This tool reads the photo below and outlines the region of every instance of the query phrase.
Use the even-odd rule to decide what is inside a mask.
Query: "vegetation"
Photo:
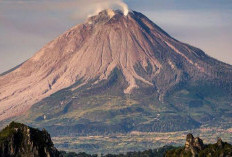
[[[219,137],[217,143],[213,144],[204,145],[202,140],[199,137],[195,138],[191,135],[193,134],[188,134],[186,140],[186,142],[185,147],[181,147],[170,150],[169,149],[165,155],[165,157],[193,157],[191,156],[198,157],[227,157],[232,156],[232,145],[222,141]]]
[[[223,142],[219,137],[217,143],[204,145],[200,138],[194,138],[191,133],[187,135],[185,147],[181,147],[165,146],[161,148],[157,149],[151,149],[143,151],[131,151],[127,153],[113,154],[107,154],[96,155],[98,154],[90,155],[84,152],[80,153],[70,152],[68,153],[64,151],[58,152],[54,146],[53,148],[53,143],[50,138],[50,136],[45,130],[41,131],[27,126],[23,124],[19,123],[12,122],[5,128],[0,132],[0,157],[2,153],[5,155],[9,152],[1,152],[1,150],[8,149],[14,149],[15,155],[20,154],[18,155],[26,156],[36,154],[35,148],[38,149],[39,153],[45,156],[46,152],[41,152],[44,150],[48,150],[51,155],[67,157],[99,157],[97,156],[106,157],[164,157],[162,156],[169,157],[192,157],[193,153],[198,157],[203,157],[212,156],[216,157],[227,156],[232,156],[232,145],[226,142]],[[31,143],[34,143],[32,148]],[[141,136],[138,133],[137,136]]]
[[[129,152],[125,154],[114,154],[100,155],[102,157],[165,157],[192,157],[192,153],[189,151],[185,151],[184,147],[176,147],[170,146],[166,146],[161,148],[152,150],[150,149],[145,151],[133,152]],[[198,157],[206,157],[210,156],[213,157],[228,156],[228,157],[232,155],[232,145],[226,143],[225,142],[223,147],[220,147],[216,144],[212,144],[206,145],[204,149],[203,150],[199,152]],[[97,157],[98,155],[91,155],[84,153],[80,153],[78,154],[73,152],[71,153],[67,153],[63,151],[64,152],[61,152],[64,157]]]
[[[199,152],[198,157],[206,157],[210,156],[215,157],[228,156],[232,156],[232,145],[226,143],[225,142],[223,147],[220,147],[216,144],[212,144],[206,145],[204,149]],[[189,151],[185,151],[183,146],[178,148],[174,149],[168,151],[165,156],[168,157],[181,157],[179,156],[186,157],[192,157],[192,153]]]
[[[139,144],[139,150],[154,148],[168,144],[177,145],[181,144],[184,139],[180,137],[191,129],[198,133],[202,133],[200,129],[204,127],[208,129],[217,128],[224,129],[219,131],[220,135],[217,135],[217,131],[212,131],[203,135],[213,134],[216,136],[224,136],[226,140],[231,141],[230,131],[228,131],[231,127],[231,97],[221,89],[214,88],[203,82],[198,86],[194,84],[185,84],[181,87],[172,90],[176,90],[167,94],[163,103],[158,101],[158,95],[154,94],[154,88],[141,88],[130,95],[123,95],[121,90],[124,89],[125,82],[120,84],[124,80],[120,71],[116,70],[111,75],[109,80],[101,82],[99,86],[94,87],[89,85],[79,89],[74,88],[81,83],[81,81],[69,88],[64,89],[58,92],[53,94],[49,97],[32,106],[30,110],[22,116],[17,118],[17,120],[24,123],[37,128],[46,128],[51,133],[52,137],[56,137],[55,142],[56,146],[61,149],[68,149],[71,151],[81,151],[95,154],[94,153],[111,151],[115,148],[124,152],[137,150]],[[151,141],[148,140],[151,136],[156,137],[160,136],[159,132],[172,132],[176,138],[161,140],[154,139]],[[145,133],[138,137],[129,135],[134,132]],[[108,137],[112,142],[107,141],[104,137]],[[0,126],[5,126],[1,121]],[[91,135],[95,137],[90,139]],[[116,139],[110,137],[118,137]],[[82,138],[86,138],[85,142]],[[10,120],[16,120],[13,118]]]
[[[211,154],[211,156],[216,156],[214,157],[221,156],[226,156],[226,155],[230,156],[228,155],[232,156],[232,145],[225,142],[224,144],[223,142],[223,146],[219,147],[221,146],[218,146],[218,144],[210,144],[206,146],[206,148],[199,153],[199,157],[203,157],[208,155]]]
[[[20,123],[12,122],[5,128],[0,132],[0,156],[3,157],[32,157],[30,156],[37,157],[48,157],[46,156],[55,157],[60,157],[60,155],[56,148],[55,148],[47,131],[44,129],[41,131],[37,129],[32,128]]]
[[[25,125],[18,123],[13,122],[11,123],[10,124],[10,125],[2,130],[0,133],[0,144],[4,142],[5,140],[16,132],[15,128],[19,128],[20,127],[25,126]]]
[[[165,156],[168,157],[181,157],[179,156],[186,157],[192,157],[192,155],[190,151],[185,152],[184,149],[184,147],[178,147],[180,148],[173,149],[166,152]]]
[[[66,153],[65,151],[61,151],[62,156],[65,157],[97,157],[97,155],[90,155],[83,152],[82,153],[78,153],[78,154],[74,152],[72,152]]]
[[[152,150],[150,149],[145,151],[133,152],[129,152],[125,154],[112,154],[102,155],[102,154],[99,156],[104,157],[163,157],[167,150],[173,149],[175,147],[170,146],[166,146],[158,149],[154,149]],[[72,152],[73,153],[67,153],[63,151],[64,152],[61,152],[64,157],[96,157],[99,155],[89,155],[85,153],[81,153],[77,154]]]

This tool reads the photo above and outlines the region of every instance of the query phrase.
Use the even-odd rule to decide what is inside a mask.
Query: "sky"
[[[111,3],[119,0],[0,0],[0,73],[8,70],[30,58],[32,56],[47,43],[70,28],[85,21],[88,16],[96,12],[99,8],[100,5],[105,7],[110,6],[112,7]],[[232,64],[232,0],[125,0],[125,2],[131,10],[135,10],[143,13],[162,28],[173,37],[181,41],[192,45],[201,49],[211,56],[227,63]]]

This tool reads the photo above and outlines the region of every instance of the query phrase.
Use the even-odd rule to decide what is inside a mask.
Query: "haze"
[[[14,0],[0,0],[0,73],[1,73],[21,63],[29,58],[47,43],[68,29],[75,25],[84,21],[88,15],[92,14],[97,11],[97,6],[102,2],[111,4],[112,1],[106,0],[53,0],[47,1],[43,0],[39,1],[33,0],[22,0],[18,1]],[[217,1],[207,0],[203,1],[197,0],[191,0],[187,1],[183,0],[169,0],[164,2],[163,0],[148,0],[144,1],[136,0],[127,0],[126,2],[130,9],[142,12],[171,35],[179,40],[200,48],[210,55],[227,63],[232,64],[232,43],[232,4],[231,0],[223,0]],[[119,4],[121,1],[117,0]],[[107,6],[106,4],[103,9]]]

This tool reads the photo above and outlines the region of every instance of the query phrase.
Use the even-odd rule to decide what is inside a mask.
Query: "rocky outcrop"
[[[217,146],[220,148],[223,148],[224,147],[224,143],[221,138],[218,138],[217,142]]]
[[[195,137],[191,134],[188,134],[186,138],[185,149],[185,151],[190,151],[194,157],[202,150],[204,149],[203,139],[202,141],[199,137],[193,138]]]
[[[207,157],[231,157],[232,155],[232,145],[225,142],[223,142],[221,138],[218,138],[217,143],[213,144],[204,145],[202,140],[198,137],[194,138],[195,137],[191,134],[188,134],[186,138],[186,142],[184,147],[181,147],[167,151],[165,155],[165,157]]]
[[[50,136],[48,132],[44,129],[41,131],[37,129],[34,129],[23,124],[13,122],[10,124],[0,132],[0,156],[3,157],[62,157],[59,152],[54,146]]]

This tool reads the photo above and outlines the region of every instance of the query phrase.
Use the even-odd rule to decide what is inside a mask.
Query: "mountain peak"
[[[105,10],[104,10],[100,12],[96,15],[92,16],[88,18],[87,23],[92,24],[100,23],[104,22],[108,22],[109,20],[113,18],[117,19],[122,18],[128,18],[126,17],[133,13],[132,11],[128,12],[126,15],[122,12],[124,11],[119,10],[107,9]]]
[[[121,81],[122,87],[120,90],[121,94],[130,94],[134,91],[144,88],[151,88],[159,96],[159,100],[163,102],[163,98],[167,91],[181,83],[188,80],[198,80],[203,78],[214,79],[217,69],[213,68],[216,64],[220,69],[231,68],[230,66],[221,63],[209,57],[201,50],[180,42],[171,37],[159,27],[142,14],[134,11],[127,14],[119,10],[104,10],[97,15],[89,18],[87,22],[82,24],[77,25],[49,43],[45,46],[31,58],[13,71],[0,77],[0,120],[22,114],[34,104],[56,92],[62,89],[72,86],[71,90],[83,88],[87,86],[91,88],[105,81],[109,80],[115,69],[119,70],[123,80]]]

